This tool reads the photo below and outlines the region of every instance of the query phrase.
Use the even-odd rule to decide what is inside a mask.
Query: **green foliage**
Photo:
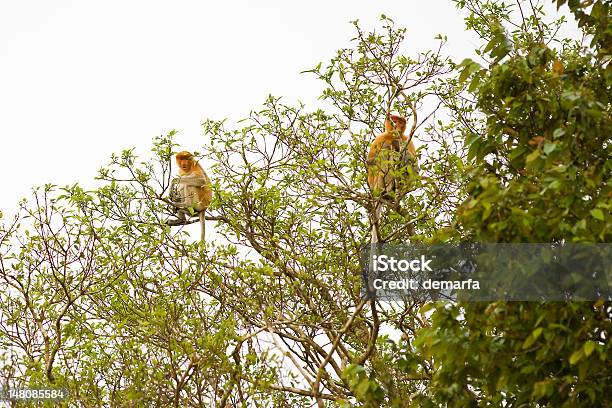
[[[344,371],[350,387],[353,391],[358,400],[363,401],[365,407],[379,406],[385,400],[385,393],[384,391],[377,382],[371,380],[368,376],[364,367],[359,365],[350,365]]]
[[[163,222],[170,215],[168,197],[177,132],[155,138],[150,155],[141,158],[136,149],[124,149],[99,171],[99,187],[89,192],[77,184],[61,188],[49,186],[23,205],[15,223],[0,226],[0,291],[11,294],[0,305],[0,365],[3,378],[13,386],[48,385],[69,389],[72,404],[86,406],[230,406],[309,407],[315,402],[330,406],[358,403],[399,406],[422,385],[424,377],[409,375],[395,363],[398,352],[379,333],[382,327],[397,327],[407,336],[423,323],[412,304],[397,304],[378,313],[379,305],[361,300],[359,256],[371,233],[370,214],[378,200],[366,185],[366,158],[369,144],[380,131],[389,110],[409,118],[417,145],[421,145],[420,176],[412,175],[411,190],[397,195],[383,213],[379,225],[381,241],[448,239],[452,214],[463,198],[463,149],[455,128],[432,120],[437,111],[435,93],[452,68],[440,52],[427,51],[410,58],[399,53],[405,30],[394,28],[392,21],[384,17],[382,32],[366,33],[355,23],[356,37],[351,48],[341,49],[329,63],[307,71],[322,81],[322,106],[311,109],[270,96],[261,107],[236,124],[207,120],[203,126],[210,143],[202,149],[214,184],[214,198],[207,216],[216,222],[216,240],[203,245],[189,237],[189,227],[171,229]]]
[[[265,407],[353,406],[372,407],[499,406],[610,406],[610,305],[604,302],[419,304],[366,302],[361,300],[359,258],[373,225],[372,212],[380,198],[366,186],[366,160],[369,144],[382,129],[383,119],[389,111],[405,116],[420,152],[419,175],[412,174],[408,190],[387,201],[378,225],[380,242],[609,242],[611,235],[610,136],[612,132],[608,4],[597,0],[568,5],[592,41],[588,48],[572,40],[554,38],[564,20],[546,22],[540,6],[476,0],[456,1],[470,13],[465,24],[484,41],[473,57],[456,65],[443,56],[444,37],[438,50],[407,56],[400,51],[406,32],[383,15],[380,31],[364,32],[356,21],[353,44],[307,72],[321,81],[321,104],[313,109],[272,96],[246,118],[236,123],[208,120],[202,125],[210,143],[202,148],[214,185],[214,198],[207,218],[215,223],[216,240],[203,245],[190,237],[189,227],[172,229],[164,222],[171,213],[168,199],[176,132],[155,138],[149,156],[139,157],[136,149],[125,149],[99,171],[100,187],[88,192],[79,185],[39,187],[14,219],[0,222],[0,346],[0,377],[13,387],[50,386],[68,388],[72,406],[206,406]]]
[[[486,70],[469,58],[459,65],[463,69],[459,80],[471,79],[470,90],[476,99],[475,109],[482,114],[485,128],[474,131],[467,129],[468,156],[476,164],[469,189],[472,197],[460,211],[461,224],[469,226],[475,240],[497,242],[547,242],[563,239],[575,241],[605,242],[610,240],[610,145],[609,136],[612,131],[610,115],[610,80],[606,78],[609,65],[602,57],[584,50],[576,43],[564,41],[560,50],[544,45],[552,40],[540,36],[550,31],[535,10],[538,24],[533,27],[522,25],[523,31],[514,32],[514,49],[502,63],[494,63]],[[492,58],[495,47],[486,46],[482,52],[491,51]],[[499,18],[510,19],[503,12]]]
[[[610,24],[610,16],[612,12],[610,3],[604,0],[590,0],[581,2],[576,0],[557,0],[556,2],[558,7],[567,4],[577,21],[579,26],[587,33],[592,36],[590,45],[598,54],[599,58],[604,59],[612,54],[612,24]],[[609,78],[612,73],[612,69],[608,62],[606,74]]]
[[[542,304],[498,302],[489,304],[451,306],[438,306],[432,317],[432,327],[421,332],[418,345],[437,362],[436,372],[427,393],[441,403],[447,403],[452,406],[490,405],[497,406],[508,404],[519,406],[537,404],[544,406],[605,406],[609,392],[609,346],[602,340],[612,327],[610,323],[610,308],[602,302],[565,304],[554,302]]]
[[[558,41],[559,48],[550,47],[555,31],[545,23],[541,9],[533,8],[531,17],[516,21],[509,9],[495,9],[490,1],[465,3],[471,13],[468,23],[479,29],[483,38],[492,39],[477,53],[482,56],[489,54],[493,61],[486,66],[468,59],[459,64],[460,78],[475,105],[469,110],[455,109],[455,116],[464,123],[468,156],[472,168],[468,188],[469,197],[458,210],[456,221],[469,240],[491,242],[611,242],[611,139],[612,132],[610,63],[605,50],[609,31],[607,24],[595,25],[601,18],[601,10],[610,6],[597,1],[589,13],[577,2],[570,2],[570,8],[583,28],[594,37],[590,49],[570,40]],[[468,303],[436,305],[430,328],[422,329],[415,344],[436,363],[432,380],[420,398],[449,406],[547,406],[551,407],[610,406],[611,382],[609,337],[612,328],[610,304],[600,301],[573,303],[551,302],[540,303],[498,302],[488,304]],[[501,39],[499,20],[515,30],[503,35],[512,42]]]

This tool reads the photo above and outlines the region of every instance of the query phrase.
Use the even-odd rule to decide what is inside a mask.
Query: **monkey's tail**
[[[371,237],[367,267],[366,276],[363,277],[367,286],[365,289],[365,299],[373,299],[376,292],[372,284],[375,277],[374,265],[373,260],[378,256],[378,244],[379,240],[378,231],[380,216],[382,212],[382,203],[378,202],[374,206],[372,214]]]
[[[377,202],[374,207],[372,218],[371,235],[371,243],[374,244],[378,243],[379,241],[378,231],[380,216],[382,212],[382,204],[379,202]]]
[[[201,211],[200,213],[199,211],[199,216],[201,235],[201,242],[204,243],[205,241],[205,211]]]

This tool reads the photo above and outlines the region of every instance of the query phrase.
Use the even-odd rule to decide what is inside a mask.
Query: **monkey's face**
[[[405,130],[406,126],[406,121],[404,118],[397,116],[393,115],[389,115],[386,121],[386,127],[388,131],[396,130],[400,132],[402,135]]]
[[[192,159],[187,159],[177,158],[177,164],[178,166],[183,172],[188,173],[191,171],[192,167]]]
[[[392,119],[393,124],[393,128],[396,130],[402,131],[405,130],[405,126],[406,124],[405,120],[402,119],[404,118],[394,117]]]

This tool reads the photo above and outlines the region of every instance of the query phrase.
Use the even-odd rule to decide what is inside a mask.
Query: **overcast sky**
[[[113,153],[132,146],[145,155],[151,146],[151,137],[176,129],[181,133],[177,141],[187,150],[197,150],[208,141],[202,133],[200,124],[204,118],[242,118],[262,103],[268,94],[287,97],[287,101],[315,102],[321,89],[318,82],[300,72],[330,58],[336,49],[349,46],[355,31],[349,21],[359,19],[365,29],[380,27],[379,17],[383,12],[408,29],[406,45],[409,53],[435,47],[434,36],[439,33],[449,35],[447,52],[459,58],[470,56],[477,41],[464,30],[463,16],[450,0],[409,1],[405,0],[259,1],[176,1],[0,0],[0,171],[2,182],[0,209],[11,214],[19,198],[29,195],[30,187],[50,182],[61,185],[77,182],[88,184]]]

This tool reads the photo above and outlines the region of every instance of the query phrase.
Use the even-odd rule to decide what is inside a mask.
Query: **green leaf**
[[[573,102],[574,102],[580,99],[581,98],[581,94],[579,92],[571,91],[567,91],[562,94],[562,98],[568,101]]]
[[[576,364],[583,356],[584,355],[583,350],[584,349],[581,349],[576,351],[570,356],[569,363],[572,365]]]
[[[583,219],[579,221],[575,224],[575,229],[578,230],[585,230],[586,228],[586,221],[587,220]]]
[[[543,328],[539,327],[540,328],[536,328],[531,334],[531,336],[532,336],[536,339],[540,336],[543,330]]]
[[[523,154],[527,151],[527,148],[523,146],[520,146],[512,150],[508,156],[509,160],[512,161],[514,160]]]
[[[602,210],[598,208],[597,208],[590,210],[590,214],[596,219],[603,221],[605,220],[604,214]]]
[[[482,220],[485,221],[490,215],[492,211],[492,207],[489,205],[490,206],[485,206],[485,210],[483,212],[482,216]]]
[[[526,349],[532,346],[533,344],[541,334],[543,329],[540,327],[541,328],[536,328],[526,339],[523,344],[522,349]]]
[[[551,380],[545,380],[543,381],[539,381],[534,384],[533,393],[534,396],[538,399],[539,399],[546,396],[550,394],[552,390],[552,385],[550,381]]]
[[[362,380],[359,384],[355,389],[355,393],[363,397],[366,396],[370,386],[370,384],[368,380]]]
[[[474,76],[468,88],[468,91],[473,93],[474,92],[477,90],[480,83],[480,75],[474,75]]]
[[[585,356],[590,356],[595,349],[596,345],[597,344],[593,341],[590,340],[585,342],[583,348]]]
[[[564,128],[558,128],[554,130],[553,134],[553,138],[556,139],[561,137],[566,133]]]
[[[466,59],[458,66],[463,66],[464,68],[461,73],[459,77],[459,82],[461,83],[465,81],[470,75],[480,70],[481,68],[480,64],[477,63],[470,59]]]
[[[540,150],[536,149],[526,157],[526,162],[529,163],[537,159],[540,155]]]
[[[556,144],[547,142],[546,144],[545,142],[543,149],[544,153],[548,155],[556,149]]]
[[[425,303],[425,304],[419,308],[419,314],[424,314],[428,312],[430,310],[434,308],[435,308],[435,304],[433,302]]]
[[[462,83],[467,79],[470,74],[468,68],[464,68],[461,73],[458,79],[460,83]]]

